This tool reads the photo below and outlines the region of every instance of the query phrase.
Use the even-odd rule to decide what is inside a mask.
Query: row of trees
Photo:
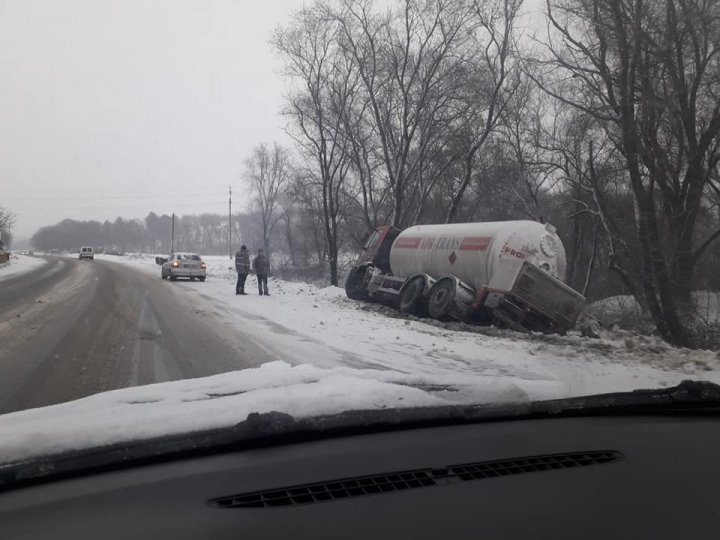
[[[716,284],[705,266],[718,264],[716,240],[720,235],[720,56],[720,2],[713,0],[546,0],[544,30],[536,35],[519,29],[528,16],[521,0],[396,0],[385,10],[371,0],[327,0],[307,5],[275,33],[271,41],[284,63],[287,86],[285,113],[298,160],[290,167],[287,150],[261,145],[248,163],[249,176],[266,229],[279,235],[276,225],[284,219],[287,232],[305,230],[293,221],[305,215],[305,225],[321,234],[331,282],[338,283],[340,251],[379,222],[403,227],[417,223],[523,218],[556,223],[568,247],[570,284],[585,292],[630,292],[647,308],[663,337],[677,344],[689,344],[691,337],[682,317],[693,287]]]
[[[314,232],[303,216],[285,211],[279,212],[276,203],[271,203],[272,214],[265,214],[256,211],[232,214],[232,248],[228,247],[228,216],[216,214],[186,215],[175,217],[173,246],[173,218],[169,215],[150,212],[144,220],[118,218],[113,221],[83,221],[67,219],[51,226],[42,227],[33,235],[31,242],[34,247],[42,251],[59,250],[75,251],[86,245],[108,252],[138,252],[164,254],[170,253],[172,247],[179,251],[191,251],[205,254],[228,255],[244,243],[254,252],[260,248],[273,246],[276,250],[274,261],[275,270],[289,276],[297,275],[318,276],[318,268],[326,259],[321,232]]]
[[[171,216],[165,214],[161,215],[152,212],[143,220],[118,218],[113,221],[81,221],[66,219],[55,225],[43,227],[36,232],[32,238],[32,244],[37,248],[43,250],[57,249],[64,250],[76,250],[85,245],[112,251],[139,251],[151,253],[169,253],[171,249],[173,224]],[[204,214],[199,216],[184,216],[175,218],[175,248],[211,254],[228,253],[228,218],[210,214]],[[234,237],[238,240],[242,216],[237,216]]]

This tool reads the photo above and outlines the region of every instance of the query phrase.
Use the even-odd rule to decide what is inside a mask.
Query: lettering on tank
[[[519,248],[511,247],[510,246],[511,241],[507,241],[500,250],[499,258],[507,258],[528,259],[536,256],[538,252],[537,247],[532,247],[526,243]]]
[[[422,249],[453,250],[459,248],[462,242],[462,238],[452,237],[438,237],[434,238],[426,238],[421,241],[419,248]]]

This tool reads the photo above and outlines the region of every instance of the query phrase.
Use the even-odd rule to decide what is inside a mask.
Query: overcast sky
[[[298,0],[0,0],[0,204],[17,214],[16,237],[30,236],[37,228],[67,218],[105,220],[121,216],[142,218],[150,211],[169,213],[227,212],[227,186],[232,183],[236,208],[245,207],[240,178],[243,161],[253,147],[263,141],[286,140],[279,111],[282,105],[282,79],[279,74],[279,62],[268,43],[272,30],[303,4]]]

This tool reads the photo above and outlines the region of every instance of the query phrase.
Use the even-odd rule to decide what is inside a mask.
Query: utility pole
[[[233,258],[232,247],[232,216],[231,212],[232,204],[232,190],[230,185],[229,188],[229,203],[228,226],[228,244],[229,256],[231,260]]]
[[[171,236],[171,254],[175,253],[174,252],[174,239],[175,219],[175,213],[173,213],[172,216]]]

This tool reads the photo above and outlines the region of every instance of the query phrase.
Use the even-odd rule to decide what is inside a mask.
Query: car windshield
[[[645,2],[617,13],[614,2],[551,0],[384,0],[150,1],[3,0],[0,11],[0,464],[50,453],[234,426],[253,413],[277,412],[303,418],[349,411],[520,404],[612,392],[670,388],[686,380],[720,383],[720,2]]]

